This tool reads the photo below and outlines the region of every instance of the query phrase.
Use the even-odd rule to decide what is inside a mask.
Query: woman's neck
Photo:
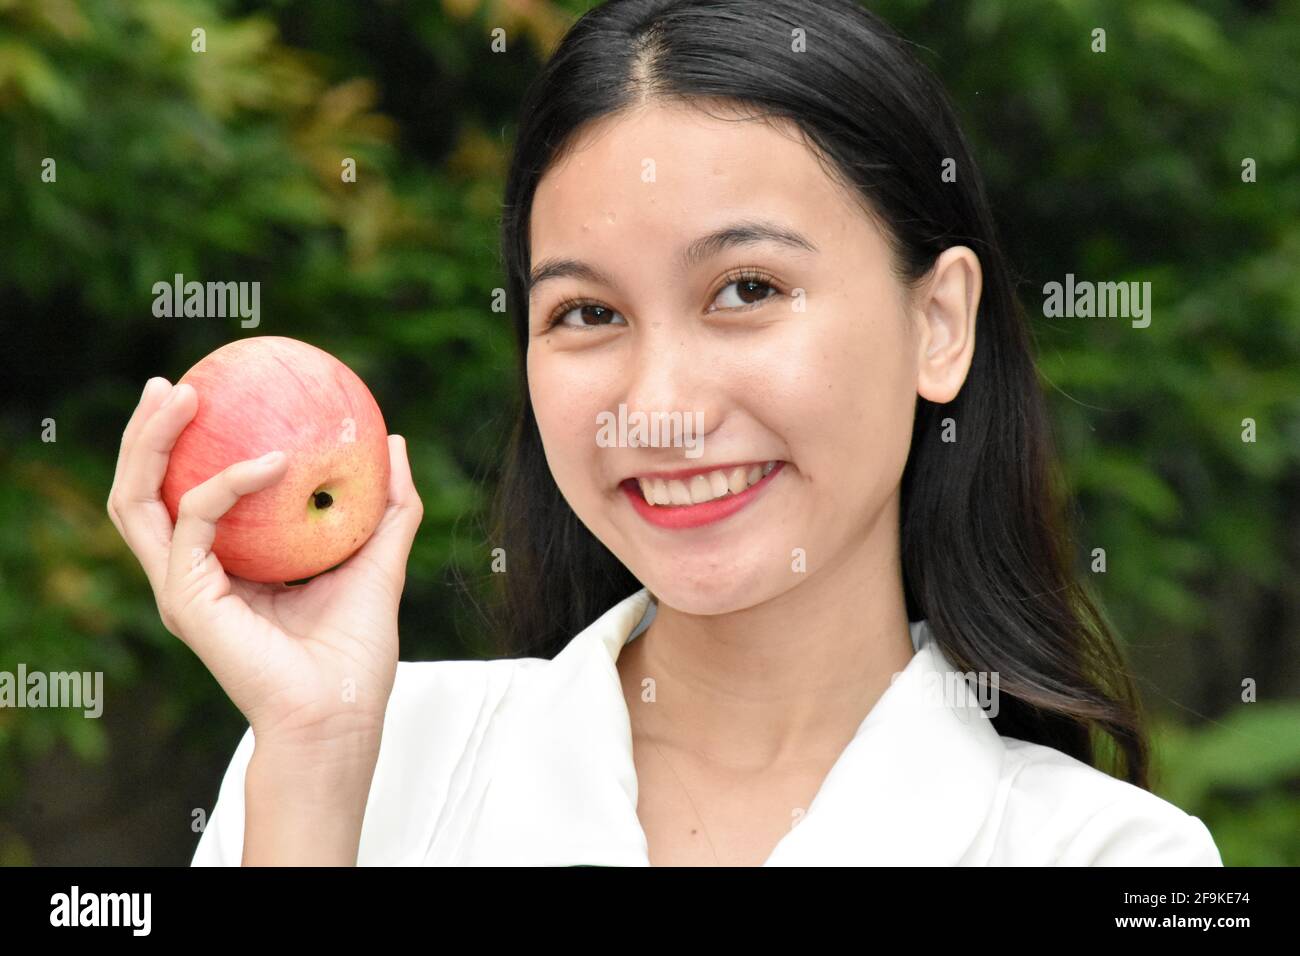
[[[884,559],[862,552],[810,573],[794,587],[763,604],[724,615],[692,615],[660,603],[647,630],[622,649],[617,665],[630,707],[645,708],[643,680],[654,680],[654,712],[633,712],[633,726],[654,728],[656,743],[691,750],[721,767],[756,771],[775,770],[816,756],[839,754],[895,675],[913,656],[897,550],[882,548]]]

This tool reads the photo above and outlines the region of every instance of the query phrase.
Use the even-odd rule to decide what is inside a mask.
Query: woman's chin
[[[770,580],[757,568],[737,568],[694,574],[680,565],[664,568],[661,573],[638,577],[660,603],[682,613],[705,616],[733,613],[762,603],[787,589],[792,584],[787,573],[785,582]]]

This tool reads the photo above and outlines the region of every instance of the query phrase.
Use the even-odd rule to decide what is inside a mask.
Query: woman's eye
[[[578,304],[556,315],[553,325],[565,325],[571,327],[589,327],[614,324],[625,324],[625,320],[616,312],[603,306],[592,304]],[[620,322],[613,322],[614,317],[618,318]],[[569,321],[575,317],[577,321]]]
[[[558,308],[547,328],[561,326],[584,329],[612,325],[626,325],[626,321],[618,312],[602,305],[590,302],[574,302],[563,304]],[[740,309],[757,304],[780,293],[776,287],[762,276],[740,276],[728,283],[714,301],[720,309]],[[734,301],[725,301],[734,286]]]
[[[768,282],[758,277],[742,277],[731,282],[726,286],[715,301],[723,303],[721,307],[726,308],[738,308],[756,304],[776,294],[776,289]],[[722,302],[729,292],[734,286],[737,290],[735,294],[736,302]]]

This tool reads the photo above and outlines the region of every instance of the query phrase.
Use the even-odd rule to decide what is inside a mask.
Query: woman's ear
[[[937,257],[929,275],[912,298],[914,319],[919,323],[917,391],[920,396],[937,404],[944,404],[955,398],[965,380],[973,357],[978,309],[982,287],[982,270],[977,255],[967,246],[955,246],[947,249]]]

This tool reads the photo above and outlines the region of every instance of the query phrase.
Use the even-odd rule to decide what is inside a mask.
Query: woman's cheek
[[[598,447],[596,440],[598,401],[585,377],[552,365],[545,367],[539,362],[530,367],[531,398],[549,468],[566,500],[577,510],[599,495],[598,477],[609,470],[598,458],[606,450]]]
[[[573,442],[571,434],[573,427],[573,416],[565,414],[563,403],[563,389],[550,371],[539,362],[529,364],[530,399],[549,466],[558,479],[566,467],[566,462],[573,456]]]
[[[903,344],[883,343],[868,354],[844,352],[844,365],[836,371],[837,433],[833,441],[845,487],[860,489],[867,507],[873,510],[884,502],[898,485],[905,467],[913,429],[915,386]]]
[[[810,310],[755,363],[762,367],[766,413],[773,428],[787,440],[789,457],[808,478],[845,488],[873,485],[876,478],[903,467],[912,428],[913,379],[908,377],[908,355],[901,315],[894,326],[888,324],[896,318],[890,310],[869,310],[874,319],[846,303],[828,303],[827,309]]]
[[[810,312],[787,323],[783,329],[774,329],[749,356],[748,365],[752,382],[752,394],[761,400],[764,417],[772,430],[788,443],[797,466],[799,449],[822,456],[835,450],[827,445],[843,427],[846,414],[851,417],[860,414],[856,408],[845,408],[845,403],[859,400],[852,386],[867,373],[858,354],[845,356],[847,344],[836,333],[836,325]]]

